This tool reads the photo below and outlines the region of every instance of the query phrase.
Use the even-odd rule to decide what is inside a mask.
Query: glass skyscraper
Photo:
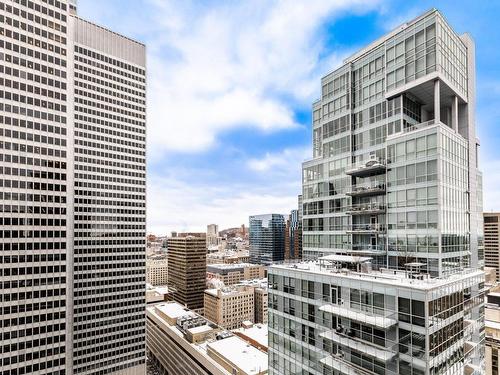
[[[266,214],[264,215],[258,215],[250,216],[249,223],[250,262],[259,264],[268,265],[274,262],[283,260],[285,251],[285,220],[283,215],[277,214]]]
[[[270,267],[269,275],[270,374],[276,374],[481,374],[484,354],[484,275],[482,271],[482,211],[481,174],[478,169],[478,142],[475,132],[475,79],[474,44],[469,35],[457,35],[438,11],[431,10],[391,32],[345,60],[343,65],[321,79],[321,98],[313,104],[313,158],[303,164],[303,256],[308,262]]]

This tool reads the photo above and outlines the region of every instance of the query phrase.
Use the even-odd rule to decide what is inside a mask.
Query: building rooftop
[[[251,267],[262,267],[262,266],[258,264],[244,263],[219,263],[215,264],[208,264],[206,268],[210,268],[214,270],[226,270],[241,269]]]
[[[184,349],[189,351],[192,356],[202,358],[210,364],[212,368],[217,369],[217,374],[231,375],[227,365],[241,370],[240,374],[247,375],[267,374],[268,355],[252,346],[243,339],[227,331],[223,330],[218,326],[176,302],[165,302],[146,308],[147,316],[172,338],[176,340]],[[190,341],[189,336],[197,338]]]
[[[238,286],[241,285],[250,286],[256,288],[268,289],[268,280],[267,278],[263,278],[261,279],[255,279],[247,280],[243,280],[236,284],[234,285]]]
[[[268,365],[268,355],[254,347],[237,336],[232,336],[221,340],[212,342],[207,345],[208,348],[224,358],[234,366],[238,367],[246,374],[259,374],[267,371]]]
[[[313,261],[306,261],[298,263],[291,263],[277,264],[270,266],[270,269],[279,269],[292,270],[300,272],[312,273],[328,275],[333,275],[336,277],[342,278],[372,281],[383,284],[405,286],[413,289],[426,290],[430,290],[438,288],[448,284],[454,281],[459,281],[470,277],[483,275],[482,270],[470,269],[465,269],[461,272],[456,274],[450,275],[444,278],[431,278],[426,274],[420,274],[399,270],[383,268],[379,270],[371,270],[368,266],[365,272],[361,272],[339,267],[336,263],[340,262],[345,263],[351,263],[338,260],[340,256],[334,255],[332,259],[328,257],[323,257]],[[327,262],[331,259],[331,263]]]
[[[232,331],[244,338],[246,337],[258,343],[261,347],[268,348],[268,324],[255,324],[249,328],[242,327]]]
[[[220,292],[222,296],[232,295],[236,295],[244,292],[247,293],[253,290],[245,287],[245,285],[233,285],[231,286],[227,286],[220,288],[216,288],[206,289],[205,292],[206,293],[216,297],[220,294],[217,294]]]

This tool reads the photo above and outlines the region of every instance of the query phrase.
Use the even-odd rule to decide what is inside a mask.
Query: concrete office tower
[[[4,281],[0,293],[3,320],[11,323],[2,327],[3,359],[0,369],[1,373],[74,374],[143,374],[145,370],[145,299],[144,295],[145,217],[145,49],[142,45],[76,17],[76,1],[48,1],[0,1],[0,69],[1,73],[0,128],[2,138],[0,194],[3,198],[1,272]]]
[[[285,249],[284,258],[285,260],[296,259],[302,259],[302,225],[299,219],[299,210],[292,210],[286,222],[285,233]]]
[[[346,60],[342,66],[322,78],[322,98],[313,104],[313,159],[303,164],[303,239],[304,257],[315,261],[293,265],[272,266],[269,270],[269,299],[270,365],[272,374],[295,373],[323,374],[354,373],[402,374],[483,373],[484,345],[484,273],[478,268],[482,266],[482,210],[481,177],[477,163],[478,142],[475,132],[475,84],[474,43],[468,35],[457,36],[437,10],[431,10],[381,38]]]
[[[483,214],[484,224],[484,256],[485,266],[488,267],[494,268],[496,272],[496,280],[500,282],[500,239],[499,235],[500,231],[500,213],[486,212]]]
[[[142,373],[144,369],[145,345],[145,313],[144,309],[146,192],[145,187],[146,104],[145,51],[144,45],[76,17],[70,17],[70,24],[74,40],[72,60],[74,85],[74,200],[74,291],[73,360],[75,373],[88,374],[116,371],[125,374]]]
[[[171,292],[172,299],[189,308],[198,312],[203,312],[204,298],[204,293],[206,282],[206,258],[207,250],[205,237],[184,236],[186,237],[173,237],[168,240],[168,285]]]
[[[259,264],[268,265],[274,262],[284,260],[285,232],[285,221],[283,215],[277,214],[267,214],[265,215],[260,215],[250,216],[249,223],[250,262]]]

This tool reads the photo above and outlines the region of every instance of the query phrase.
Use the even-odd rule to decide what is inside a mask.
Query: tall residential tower
[[[270,373],[345,374],[483,374],[484,342],[484,274],[482,270],[482,211],[481,175],[478,169],[478,142],[475,132],[475,79],[474,44],[469,35],[457,35],[438,11],[431,10],[381,38],[347,59],[342,66],[322,78],[322,97],[313,104],[313,158],[303,164],[303,256],[310,262],[270,267],[269,274]]]
[[[144,45],[76,17],[76,1],[42,0],[0,0],[0,168],[1,230],[0,259],[1,355],[0,372],[4,374],[143,374],[145,370],[145,56]]]

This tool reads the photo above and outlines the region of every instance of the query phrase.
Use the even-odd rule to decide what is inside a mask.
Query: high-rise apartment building
[[[286,222],[285,233],[285,247],[284,258],[285,260],[296,259],[302,259],[302,224],[299,220],[299,210],[292,210]]]
[[[496,269],[496,280],[500,282],[500,213],[484,212],[483,216],[484,224],[484,262],[486,267],[490,267]]]
[[[74,1],[5,1],[0,1],[0,133],[2,137],[0,162],[2,211],[1,271],[2,345],[0,373],[69,374],[142,374],[145,370],[145,295],[145,49],[144,45],[78,18]]]
[[[484,372],[484,274],[482,270],[482,209],[481,176],[477,164],[478,142],[475,132],[475,81],[474,44],[470,36],[456,34],[438,11],[431,10],[384,36],[344,61],[341,67],[323,77],[321,98],[313,104],[313,158],[303,164],[303,256],[311,262],[272,266],[269,270],[269,303],[270,373],[345,374],[436,374],[453,373],[480,374]]]
[[[172,299],[192,310],[199,312],[203,312],[204,296],[204,292],[206,284],[206,256],[207,252],[205,236],[194,237],[193,235],[172,237],[168,241],[168,285],[171,292]]]
[[[277,214],[260,215],[250,216],[249,221],[249,234],[250,256],[250,262],[259,264],[268,265],[277,261],[281,261],[284,259],[285,239],[285,221],[283,215]]]

